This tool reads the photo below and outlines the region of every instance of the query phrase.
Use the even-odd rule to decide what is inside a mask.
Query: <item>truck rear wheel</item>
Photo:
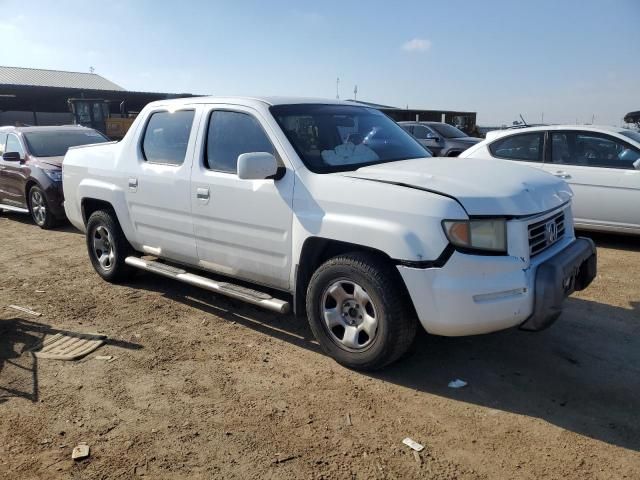
[[[347,367],[362,370],[373,370],[381,368],[400,358],[410,347],[415,336],[417,323],[401,285],[398,273],[383,259],[369,253],[353,253],[332,258],[319,267],[312,277],[308,288],[306,309],[311,328],[322,349],[339,363]]]
[[[96,271],[104,280],[115,283],[123,281],[129,278],[133,272],[132,268],[125,264],[125,258],[133,253],[133,249],[126,238],[113,211],[105,210],[100,210],[93,213],[88,220],[86,238],[88,252],[92,265]]]

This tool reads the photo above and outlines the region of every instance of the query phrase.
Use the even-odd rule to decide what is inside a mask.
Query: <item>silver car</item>
[[[432,152],[434,156],[447,157],[455,157],[468,148],[482,141],[483,138],[471,137],[454,126],[440,122],[426,122],[398,122],[401,127],[416,138],[423,146],[428,148]]]

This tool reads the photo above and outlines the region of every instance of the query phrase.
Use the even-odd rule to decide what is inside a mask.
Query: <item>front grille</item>
[[[539,222],[533,223],[528,226],[530,256],[533,256],[543,251],[565,236],[565,217],[564,212],[560,212]]]

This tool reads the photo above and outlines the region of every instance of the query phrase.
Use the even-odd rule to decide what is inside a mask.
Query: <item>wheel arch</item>
[[[30,211],[30,207],[29,194],[31,190],[34,186],[36,186],[43,190],[44,190],[40,183],[35,179],[33,177],[29,177],[26,182],[25,185],[24,193],[25,197],[25,203]]]
[[[300,252],[300,259],[295,272],[295,286],[293,298],[293,309],[296,316],[301,317],[305,315],[307,290],[311,277],[318,267],[331,258],[341,255],[351,253],[362,252],[369,253],[394,266],[397,262],[384,252],[368,246],[320,237],[313,236],[306,239]],[[397,280],[404,292],[408,295],[408,291],[403,279],[398,272]],[[413,308],[412,300],[411,307]]]

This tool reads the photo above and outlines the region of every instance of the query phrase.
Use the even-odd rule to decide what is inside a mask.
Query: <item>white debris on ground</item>
[[[412,449],[417,452],[421,452],[424,448],[424,446],[418,443],[411,439],[411,438],[407,437],[401,442],[406,445]]]
[[[82,442],[83,443],[80,443],[73,449],[72,454],[72,459],[77,460],[81,460],[86,458],[89,457],[90,453],[90,448],[86,443]]]
[[[450,382],[449,381],[448,387],[450,388],[459,389],[457,388],[462,388],[468,385],[468,383],[460,379],[456,379]]]

